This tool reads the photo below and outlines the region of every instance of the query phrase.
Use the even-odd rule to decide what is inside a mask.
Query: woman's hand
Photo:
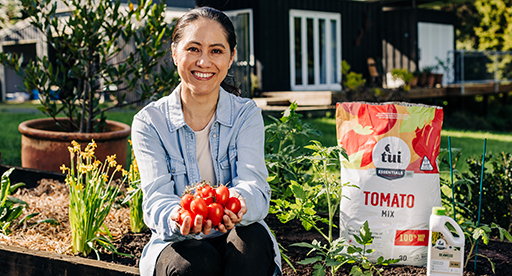
[[[206,235],[210,233],[212,228],[212,224],[210,220],[203,221],[205,220],[201,215],[195,216],[195,222],[192,222],[192,218],[188,216],[184,219],[182,224],[179,225],[179,208],[176,208],[171,214],[171,219],[176,222],[179,226],[180,231],[181,235],[197,234],[202,232]]]
[[[244,198],[240,196],[236,196],[239,198],[241,204],[241,208],[238,212],[237,214],[236,214],[231,211],[226,209],[224,211],[224,215],[221,224],[218,225],[215,229],[218,231],[225,233],[229,230],[234,228],[236,224],[238,224],[241,222],[244,215],[247,211],[247,208],[246,203]]]

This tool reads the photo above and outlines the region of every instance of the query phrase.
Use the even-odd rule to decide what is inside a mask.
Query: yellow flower
[[[84,152],[88,152],[87,153],[90,158],[93,154],[94,156],[94,151],[97,146],[97,144],[93,141],[95,140],[91,140],[91,141],[86,147],[84,151]]]
[[[108,180],[108,175],[105,173],[102,174],[103,180],[105,182],[109,181]]]
[[[87,173],[88,169],[88,166],[84,164],[80,164],[78,170],[78,172],[84,174],[82,173]]]
[[[73,151],[75,152],[79,152],[80,150],[80,145],[74,140],[71,142],[73,146]]]
[[[95,160],[93,164],[93,168],[94,170],[98,169],[101,165],[101,161],[97,160]]]
[[[116,155],[114,154],[115,155],[107,156],[107,160],[109,164],[110,167],[116,167],[117,163],[115,159],[116,159]]]
[[[64,165],[66,164],[62,164],[60,168],[60,170],[63,172],[61,173],[65,173],[68,168]]]
[[[123,169],[122,170],[122,175],[123,177],[127,175],[128,175],[128,171],[127,171]]]
[[[123,167],[122,169],[122,165],[117,165],[116,167],[116,171],[122,171]]]

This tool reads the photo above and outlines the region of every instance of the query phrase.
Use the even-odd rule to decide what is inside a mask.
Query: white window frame
[[[232,17],[242,13],[248,13],[249,15],[249,65],[254,67],[255,63],[254,50],[254,37],[253,16],[253,10],[251,9],[241,9],[237,10],[233,10],[225,11],[224,12],[228,17]],[[234,62],[238,62],[236,54]]]
[[[289,12],[289,29],[290,61],[290,82],[292,91],[330,90],[341,90],[341,55],[342,51],[341,38],[341,13],[336,13],[301,10],[295,10],[291,9]],[[335,20],[337,30],[336,43],[337,47],[336,60],[332,60],[330,48],[326,47],[326,66],[327,70],[326,75],[326,84],[320,84],[320,71],[319,40],[318,25],[319,19],[325,19],[325,23],[326,45],[331,45],[332,38],[331,35],[331,24],[326,23]],[[301,32],[302,62],[302,76],[303,84],[295,84],[296,69],[295,65],[295,24],[294,19],[297,17],[301,18]],[[314,84],[307,84],[308,75],[307,57],[307,19],[313,19],[314,51]],[[332,61],[336,63],[337,75],[338,83],[333,83],[332,76],[329,68],[333,67]]]

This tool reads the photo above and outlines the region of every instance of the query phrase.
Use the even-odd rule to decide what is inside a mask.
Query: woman
[[[145,222],[152,231],[152,238],[145,247],[140,262],[141,276],[162,275],[280,275],[280,256],[276,241],[263,220],[268,212],[270,197],[270,187],[266,181],[267,173],[264,157],[264,127],[261,111],[252,100],[241,98],[227,92],[221,87],[236,53],[236,37],[232,23],[226,15],[215,9],[204,7],[189,11],[178,20],[173,34],[172,55],[182,81],[172,94],[148,105],[135,116],[132,127],[133,148],[139,167],[144,198],[143,208]],[[203,180],[228,185],[231,195],[241,198],[241,209],[237,215],[226,209],[221,224],[213,228],[211,222],[198,215],[193,222],[189,216],[178,226],[179,202],[186,186]]]

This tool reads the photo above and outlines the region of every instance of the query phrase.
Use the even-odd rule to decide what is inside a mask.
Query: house
[[[416,5],[436,1],[420,0],[286,0],[185,0],[177,1],[167,0],[169,13],[179,14],[195,6],[209,6],[222,10],[231,17],[236,29],[238,39],[237,56],[230,72],[244,92],[243,96],[254,97],[263,91],[288,92],[311,91],[341,91],[341,62],[345,59],[351,66],[351,71],[363,74],[363,78],[370,79],[367,59],[372,58],[376,61],[381,74],[385,74],[395,68],[406,68],[412,71],[428,66],[437,64],[437,58],[446,60],[446,52],[455,49],[455,15],[438,11],[418,9]],[[26,22],[22,21],[10,29],[0,31],[0,45],[3,51],[24,51],[30,56],[48,54],[48,48]],[[2,82],[2,91],[9,92],[15,90],[20,81],[12,72],[0,70],[0,78]]]
[[[253,81],[257,79],[258,89],[262,91],[294,92],[303,91],[341,91],[341,61],[345,59],[351,66],[351,71],[362,73],[364,78],[370,79],[367,60],[370,57],[377,61],[381,73],[385,74],[395,68],[406,68],[412,71],[437,64],[437,58],[445,60],[448,51],[455,49],[455,14],[425,9],[418,9],[417,5],[435,1],[407,0],[374,0],[364,1],[318,0],[301,1],[295,0],[257,0],[247,1],[197,0],[198,6],[207,5],[220,9],[231,15],[239,33],[238,60],[235,67],[246,66],[244,71],[252,74]],[[235,77],[242,80],[251,78],[238,72]],[[239,67],[232,71],[240,71]]]
[[[19,55],[23,54],[25,65],[30,60],[36,57],[42,58],[47,57],[50,61],[55,59],[55,50],[47,44],[44,37],[36,28],[32,26],[28,20],[24,20],[18,22],[9,28],[0,30],[0,51],[17,53]],[[0,65],[0,100],[5,102],[7,93],[13,93],[23,91],[24,89],[22,78],[12,70]],[[170,24],[173,18],[177,18],[190,9],[195,7],[195,0],[166,0],[166,18]],[[57,0],[57,14],[61,14],[65,18],[68,7],[64,4],[63,0]],[[128,9],[129,0],[122,0],[122,6]],[[136,95],[129,95],[126,97],[136,97]]]

